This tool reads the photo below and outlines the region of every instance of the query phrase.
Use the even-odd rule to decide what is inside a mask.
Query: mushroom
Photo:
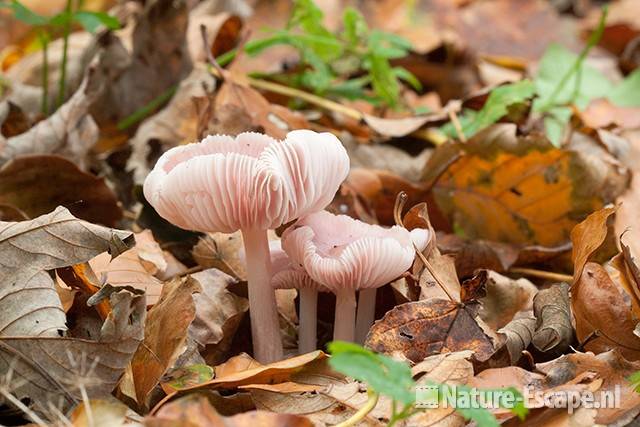
[[[326,287],[310,278],[310,276],[300,267],[292,263],[281,247],[281,241],[270,242],[271,254],[273,265],[273,274],[271,282],[272,286],[276,289],[298,289],[300,298],[299,313],[298,344],[298,350],[300,354],[308,353],[317,349],[317,311],[318,291],[331,292]]]
[[[304,269],[312,280],[322,284],[336,294],[336,306],[334,332],[334,340],[355,341],[356,291],[369,291],[361,300],[361,317],[358,340],[362,341],[373,321],[375,305],[375,289],[393,280],[411,267],[415,256],[415,249],[423,250],[430,237],[429,231],[424,229],[407,230],[399,225],[388,228],[368,224],[345,215],[334,215],[324,210],[309,215],[300,219],[282,234],[282,247],[294,264]]]
[[[206,232],[233,232],[241,229],[246,256],[249,300],[255,358],[263,364],[282,359],[282,340],[280,334],[274,289],[270,286],[271,264],[267,239],[267,231],[304,215],[321,210],[331,202],[341,182],[346,178],[349,168],[349,159],[345,149],[335,135],[298,129],[289,133],[282,142],[265,135],[251,132],[239,134],[236,138],[220,135],[208,136],[201,142],[172,148],[162,155],[144,183],[144,196],[162,217],[182,228]]]

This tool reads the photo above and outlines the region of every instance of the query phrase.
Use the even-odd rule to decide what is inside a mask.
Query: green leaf
[[[636,371],[627,378],[627,379],[631,384],[634,390],[638,393],[640,393],[640,371]]]
[[[572,114],[570,107],[564,107],[555,107],[548,112],[543,121],[546,135],[550,142],[556,147],[561,147],[564,137],[566,128],[568,124]]]
[[[395,76],[400,79],[406,82],[410,85],[416,90],[418,91],[422,90],[422,85],[415,75],[410,72],[406,69],[402,67],[394,67],[392,70]]]
[[[6,2],[0,3],[0,7],[9,9],[13,11],[14,18],[29,25],[36,26],[40,26],[48,24],[49,20],[47,18],[36,13],[31,10],[17,0],[13,0],[10,2]]]
[[[263,39],[253,40],[249,42],[245,45],[245,51],[250,55],[256,55],[273,46],[285,44],[290,45],[299,49],[312,49],[317,56],[322,56],[317,52],[331,52],[331,57],[341,55],[343,50],[342,44],[334,37],[328,37],[309,34],[296,34],[285,31],[279,31],[274,34]]]
[[[357,380],[364,382],[376,392],[408,405],[415,402],[414,384],[409,366],[385,356],[374,353],[356,344],[339,341],[334,341],[327,345],[332,356],[329,362],[333,369]]]
[[[370,55],[368,59],[371,79],[374,92],[389,106],[394,107],[398,104],[398,102],[400,91],[400,85],[387,59],[385,58],[374,55]]]
[[[507,114],[510,106],[521,103],[534,95],[535,88],[533,82],[526,79],[518,82],[501,86],[492,90],[487,100],[481,110],[470,120],[464,120],[462,127],[465,137],[470,137],[485,128],[495,123]]]
[[[195,364],[176,369],[172,373],[172,379],[167,384],[178,390],[203,383],[212,379],[214,375],[214,369],[206,364]]]
[[[79,11],[74,13],[72,19],[79,23],[87,31],[94,34],[98,28],[102,25],[109,29],[114,30],[120,28],[120,23],[117,18],[106,13],[102,12]]]
[[[622,82],[615,87],[608,97],[609,100],[616,105],[623,107],[640,107],[640,69],[638,69],[625,78]]]
[[[371,99],[365,94],[364,87],[370,83],[370,76],[363,76],[332,85],[327,89],[328,93],[352,100],[357,99]]]
[[[369,30],[366,22],[363,16],[355,9],[351,7],[347,7],[343,14],[343,22],[344,28],[343,35],[344,37],[352,47],[357,46],[362,38],[366,37]]]
[[[543,55],[535,82],[536,92],[539,97],[534,103],[534,111],[542,111],[554,106],[574,103],[583,110],[593,99],[604,97],[612,90],[612,84],[605,76],[595,69],[581,62],[576,72],[569,77],[559,90],[557,88],[564,77],[576,63],[578,56],[561,46],[553,43]],[[548,105],[550,100],[553,105]]]

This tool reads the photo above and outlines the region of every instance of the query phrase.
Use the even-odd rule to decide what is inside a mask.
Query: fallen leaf
[[[479,362],[487,359],[495,352],[494,343],[497,339],[477,315],[478,307],[471,304],[462,305],[457,302],[439,299],[405,303],[394,308],[372,326],[366,339],[365,346],[377,352],[388,354],[394,354],[398,352],[411,361],[418,362],[433,354],[459,351],[468,349],[474,351],[474,355]]]
[[[117,79],[109,85],[104,93],[92,107],[91,114],[98,124],[114,123],[128,117],[141,108],[146,106],[164,92],[182,80],[191,70],[192,66],[185,41],[188,22],[188,9],[185,1],[157,0],[145,3],[136,18],[131,41],[125,41],[131,48],[118,60],[121,69]]]
[[[147,417],[144,421],[145,427],[196,427],[200,426],[221,427],[248,427],[252,426],[269,427],[313,427],[312,423],[304,417],[286,414],[278,414],[261,411],[252,411],[228,417],[221,416],[205,397],[193,394],[171,402],[165,405],[153,416]]]
[[[0,223],[0,305],[0,336],[58,336],[58,329],[64,333],[66,320],[53,282],[46,271],[84,262],[99,253],[106,251],[117,254],[114,244],[114,239],[130,241],[131,233],[90,224],[73,217],[66,208],[58,208],[53,212],[29,221]]]
[[[454,385],[465,385],[473,376],[473,365],[469,360],[472,355],[472,351],[460,351],[449,353],[432,355],[416,365],[412,368],[412,373],[417,380],[417,385],[425,385],[431,383]],[[463,416],[454,410],[456,408],[439,406],[437,408],[421,411],[407,421],[407,426],[464,426],[466,423]]]
[[[517,137],[515,124],[494,125],[479,133],[465,144],[457,145],[462,155],[441,176],[439,166],[443,156],[437,154],[444,146],[439,147],[426,165],[424,178],[427,183],[435,181],[434,194],[439,206],[466,237],[518,244],[557,246],[565,244],[574,225],[591,212],[614,200],[628,185],[629,172],[603,149],[585,138],[574,137],[571,144],[565,149],[553,148],[543,136]],[[449,147],[445,157],[457,153]]]
[[[202,364],[195,365],[191,365],[179,368],[173,369],[163,376],[160,385],[167,394],[211,380],[214,375],[214,369],[208,365]]]
[[[616,207],[608,207],[596,211],[588,216],[585,220],[575,226],[571,233],[571,238],[573,245],[572,259],[574,264],[574,286],[580,279],[584,268],[588,260],[593,254],[604,242],[607,236],[608,229],[607,226],[607,221],[610,216],[616,212]]]
[[[508,352],[510,364],[515,364],[519,361],[523,353],[529,346],[533,338],[536,328],[536,319],[531,312],[521,312],[520,317],[516,317],[497,332],[505,336],[504,346]]]
[[[98,99],[108,85],[114,74],[119,71],[120,63],[118,59],[124,49],[119,43],[109,43],[101,52],[87,70],[81,85],[68,101],[63,104],[54,114],[37,124],[28,131],[8,139],[0,148],[0,166],[19,155],[49,153],[62,155],[73,160],[82,167],[86,162],[86,155],[98,138],[98,128],[92,117],[88,114],[90,108]]]
[[[243,249],[243,243],[240,231],[229,234],[221,233],[209,233],[200,239],[193,249],[193,256],[196,262],[204,268],[215,268],[225,273],[242,280],[246,280],[246,268],[244,260],[240,256]]]
[[[198,141],[197,122],[196,113],[197,109],[194,99],[206,96],[214,91],[217,86],[215,79],[204,67],[196,67],[191,72],[177,87],[176,92],[165,107],[142,123],[129,143],[133,149],[126,168],[134,173],[134,182],[142,182],[161,153],[174,146]]]
[[[196,342],[201,349],[208,363],[219,363],[221,358],[225,355],[231,344],[232,339],[241,321],[249,309],[248,300],[234,294],[228,290],[228,286],[236,282],[233,278],[216,269],[208,269],[192,275],[193,279],[197,280],[201,287],[201,292],[194,296],[196,311],[195,317],[189,328],[189,334]]]
[[[532,340],[534,347],[540,351],[545,352],[552,351],[559,354],[565,353],[569,348],[573,340],[573,333],[572,318],[570,309],[569,286],[567,283],[559,283],[538,292],[533,301],[533,306],[534,314],[537,320],[536,330]]]
[[[602,98],[591,101],[585,110],[579,113],[580,117],[585,125],[595,129],[607,127],[612,124],[623,128],[640,128],[640,108],[620,107],[615,105],[605,98]]]
[[[131,361],[131,371],[135,388],[137,402],[141,405],[146,406],[148,396],[151,391],[158,383],[162,376],[184,350],[183,346],[187,337],[187,331],[196,314],[196,309],[192,294],[200,291],[200,287],[197,281],[189,277],[176,279],[164,285],[160,300],[149,312],[145,324],[144,340]]]
[[[32,218],[52,211],[58,206],[66,206],[75,217],[113,227],[122,216],[122,212],[115,194],[107,185],[104,178],[99,178],[80,169],[72,162],[62,157],[53,155],[31,155],[15,157],[0,168],[0,204],[12,205]]]
[[[579,342],[583,343],[586,350],[600,353],[614,348],[618,349],[625,358],[635,360],[640,358],[640,339],[634,332],[638,324],[638,320],[633,313],[632,306],[629,296],[620,285],[614,282],[606,269],[596,263],[588,262],[584,268],[580,280],[573,285],[571,303],[575,321],[576,334]]]
[[[517,312],[531,310],[533,306],[534,297],[538,291],[537,287],[528,280],[523,278],[519,279],[512,279],[492,271],[487,271],[486,282],[486,295],[478,300],[483,304],[478,315],[493,329],[496,330],[505,326],[514,319]]]
[[[597,379],[602,380],[602,385],[595,394],[596,402],[601,403],[604,391],[615,392],[615,388],[619,386],[620,396],[617,407],[612,408],[602,407],[597,410],[596,423],[607,425],[618,422],[625,424],[625,420],[630,421],[638,414],[640,402],[640,394],[634,391],[632,385],[626,378],[633,373],[640,370],[640,363],[627,361],[619,352],[614,350],[598,354],[578,352],[566,355],[552,361],[536,365],[537,370],[545,374],[551,384],[564,383],[567,379],[567,372],[572,377],[578,378],[582,375],[591,373],[597,375]]]
[[[99,336],[94,340],[66,338],[54,330],[49,334],[13,336],[5,335],[1,338],[3,345],[0,349],[0,371],[4,376],[12,369],[15,384],[20,384],[11,391],[18,399],[29,398],[38,412],[48,412],[44,402],[59,402],[62,412],[81,399],[84,392],[91,398],[104,398],[110,395],[143,338],[143,327],[146,311],[144,295],[122,288],[114,288],[107,285],[88,303],[97,303],[103,298],[109,298],[112,310],[102,326]],[[63,323],[59,325],[49,325],[61,330],[65,327]]]

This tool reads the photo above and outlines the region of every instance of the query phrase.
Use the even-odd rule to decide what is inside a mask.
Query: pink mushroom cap
[[[297,130],[288,133],[284,141],[278,141],[266,135],[252,132],[239,134],[235,139],[229,136],[219,135],[208,136],[203,141],[173,148],[163,154],[144,182],[144,196],[162,217],[182,228],[201,231],[217,231],[230,233],[239,229],[272,229],[303,215],[323,209],[331,202],[340,184],[347,176],[349,169],[349,158],[340,141],[331,133],[318,133],[307,130]]]
[[[300,267],[292,262],[281,246],[281,240],[273,241],[269,242],[272,265],[272,272],[271,285],[276,289],[298,289],[307,288],[322,292],[327,292],[331,291],[323,285],[315,281]]]
[[[411,267],[415,256],[414,243],[419,251],[425,248],[430,238],[430,231],[423,229],[415,229],[410,232],[404,228],[397,226],[386,228],[365,223],[345,215],[334,215],[326,211],[320,211],[302,218],[295,224],[287,229],[282,237],[282,247],[293,263],[306,272],[312,280],[323,284],[334,292],[345,288],[358,289],[379,287],[395,279]]]

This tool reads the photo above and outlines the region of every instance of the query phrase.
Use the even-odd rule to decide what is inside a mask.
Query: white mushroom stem
[[[352,289],[344,289],[336,293],[336,301],[334,325],[334,340],[339,340],[343,341],[354,342],[355,336],[355,324],[356,306],[355,291]]]
[[[275,292],[270,283],[271,277],[271,262],[267,234],[266,230],[242,230],[246,258],[248,282],[248,292],[250,309],[252,337],[254,352],[254,358],[259,362],[264,364],[282,360],[283,356],[283,350],[276,303]]]
[[[377,288],[369,288],[360,290],[358,300],[356,327],[356,343],[363,344],[366,338],[368,332],[374,322],[375,314],[375,309]]]
[[[300,294],[300,316],[298,337],[299,353],[302,354],[316,350],[317,318],[317,306],[318,294],[317,290],[308,287],[304,287],[299,290]]]

